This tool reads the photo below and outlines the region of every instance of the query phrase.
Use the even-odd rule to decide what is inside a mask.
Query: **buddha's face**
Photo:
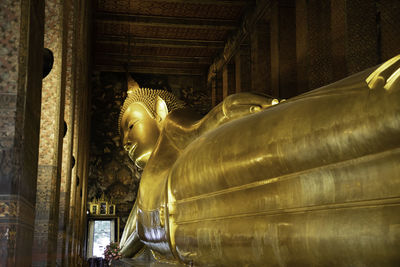
[[[121,130],[124,149],[128,152],[130,158],[138,168],[144,168],[148,160],[154,149],[160,133],[156,120],[144,104],[136,102],[129,105],[129,106],[124,113],[121,120]]]

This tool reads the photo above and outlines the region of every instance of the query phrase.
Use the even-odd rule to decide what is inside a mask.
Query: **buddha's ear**
[[[163,122],[166,117],[168,113],[168,109],[166,103],[161,97],[157,96],[157,99],[155,105],[156,105],[155,107],[157,118],[157,122]]]

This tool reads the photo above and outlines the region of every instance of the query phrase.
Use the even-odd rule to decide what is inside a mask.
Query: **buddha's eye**
[[[129,125],[129,130],[133,129],[133,126],[139,121],[133,121],[135,122],[131,122]]]

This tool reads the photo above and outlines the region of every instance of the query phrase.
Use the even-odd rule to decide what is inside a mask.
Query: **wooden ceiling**
[[[208,70],[214,59],[223,52],[226,40],[236,32],[240,26],[245,13],[254,7],[255,0],[117,0],[95,0],[94,25],[95,33],[94,42],[95,46],[94,55],[94,66],[97,71],[124,71],[127,65],[130,72],[153,74],[201,75],[207,75]]]

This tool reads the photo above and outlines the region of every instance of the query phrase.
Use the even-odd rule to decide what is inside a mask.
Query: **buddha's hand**
[[[239,93],[231,95],[227,97],[223,100],[222,106],[222,110],[225,117],[228,120],[239,118],[243,116],[258,112],[279,103],[278,99],[268,96],[255,93],[246,92],[242,93]]]

